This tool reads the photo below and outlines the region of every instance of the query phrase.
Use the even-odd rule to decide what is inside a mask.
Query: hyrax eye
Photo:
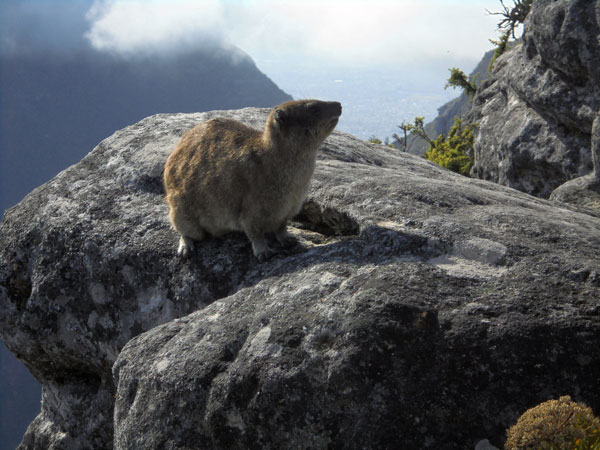
[[[278,108],[275,112],[274,117],[277,122],[282,123],[285,121],[285,113],[283,110],[279,109]]]

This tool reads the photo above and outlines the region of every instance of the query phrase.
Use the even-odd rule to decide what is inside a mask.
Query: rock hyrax
[[[255,256],[261,261],[273,254],[265,238],[265,233],[274,232],[278,241],[284,246],[293,242],[286,229],[287,221],[299,212],[304,201],[315,166],[317,151],[323,141],[334,129],[342,112],[341,103],[312,100],[301,100],[284,103],[271,111],[262,132],[230,119],[216,118],[198,125],[186,133],[166,162],[164,176],[170,221],[181,236],[178,253],[185,257],[193,247],[194,241],[202,240],[207,233],[215,237],[231,231],[244,231],[251,242]]]

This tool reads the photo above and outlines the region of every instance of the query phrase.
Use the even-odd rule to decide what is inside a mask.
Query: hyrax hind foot
[[[256,241],[252,241],[253,251],[259,262],[265,261],[276,255],[288,255],[296,253],[302,246],[296,237],[293,236],[285,231],[284,233],[276,232],[275,237],[279,245],[279,246],[274,242],[270,242],[276,247],[271,247],[268,243],[272,239],[267,239]]]
[[[284,228],[276,232],[275,236],[280,245],[284,248],[289,248],[294,247],[298,245],[298,240],[293,236]]]
[[[272,250],[273,249],[267,247],[262,252],[258,253],[254,253],[256,257],[259,262],[264,262],[270,259],[274,256],[275,256],[276,252]]]

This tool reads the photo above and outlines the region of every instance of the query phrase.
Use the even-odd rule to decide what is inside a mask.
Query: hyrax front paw
[[[252,241],[253,252],[255,256],[259,262],[263,262],[274,256],[275,252],[273,250],[266,242],[263,237],[263,239],[256,239]]]
[[[181,237],[179,241],[179,244],[177,252],[178,255],[183,258],[188,258],[193,250],[194,246],[194,244],[193,240],[189,239],[190,238]]]

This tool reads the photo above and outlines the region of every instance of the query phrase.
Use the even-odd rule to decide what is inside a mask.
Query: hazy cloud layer
[[[498,19],[485,13],[486,9],[499,10],[498,0],[277,0],[145,0],[97,0],[88,13],[89,29],[85,35],[92,45],[98,49],[121,53],[131,53],[153,51],[168,51],[202,44],[209,39],[232,43],[242,48],[255,58],[268,59],[306,58],[336,63],[357,64],[411,63],[434,59],[477,60],[490,46],[488,39],[495,36],[495,25]]]
[[[347,65],[416,64],[433,60],[476,61],[491,45],[487,39],[496,37],[495,26],[499,18],[486,14],[485,9],[496,11],[500,9],[498,0],[51,0],[0,0],[0,35],[2,51],[22,51],[29,48],[48,47],[65,50],[86,45],[104,51],[129,55],[141,53],[168,52],[205,46],[209,43],[232,44],[240,47],[256,59],[321,61],[327,64],[343,63]]]
[[[91,25],[85,36],[95,49],[126,54],[153,52],[169,52],[181,49],[203,47],[207,42],[222,41],[224,36],[221,30],[226,28],[224,3],[214,0],[190,0],[150,1],[137,0],[131,1],[94,1],[86,16]]]

